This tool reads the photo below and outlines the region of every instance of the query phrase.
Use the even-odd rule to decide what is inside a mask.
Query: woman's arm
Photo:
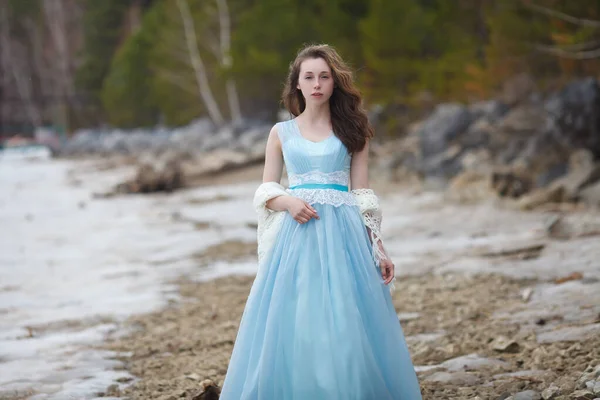
[[[283,155],[281,142],[277,131],[277,127],[274,125],[269,134],[266,147],[265,158],[265,165],[263,173],[263,183],[268,182],[275,182],[280,183],[282,175],[283,163]],[[293,196],[278,196],[267,201],[266,205],[268,209],[275,211],[288,211],[297,222],[304,223],[313,218],[320,219],[315,209],[305,202]]]
[[[354,153],[352,157],[351,164],[350,176],[351,186],[352,189],[368,189],[369,187],[368,167],[369,149],[369,144],[368,140],[363,149],[359,152]]]
[[[352,157],[350,175],[351,186],[352,190],[359,189],[369,189],[369,183],[368,161],[369,157],[369,142],[367,141],[364,148],[359,152],[354,153]],[[395,268],[385,250],[381,241],[378,241],[377,245],[381,251],[386,257],[378,261],[385,284],[389,284],[393,279],[395,274]],[[368,227],[369,236],[371,239],[371,233]]]
[[[281,142],[277,131],[277,127],[275,124],[270,131],[266,146],[265,159],[265,163],[263,173],[263,183],[270,182],[280,183],[282,175],[283,163],[283,156]],[[287,208],[285,196],[278,196],[268,201],[266,204],[268,208],[274,211],[285,211]]]
[[[276,124],[270,131],[266,146],[265,159],[265,163],[263,173],[263,183],[268,182],[275,182],[280,183],[282,175],[283,161],[282,146],[278,134]]]

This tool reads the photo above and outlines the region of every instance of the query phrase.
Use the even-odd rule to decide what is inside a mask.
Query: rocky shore
[[[425,399],[593,399],[600,396],[600,304],[600,214],[593,210],[561,212],[551,211],[523,212],[501,199],[466,205],[450,201],[441,193],[423,192],[415,187],[386,186],[384,199],[386,210],[385,231],[388,245],[400,274],[393,298],[419,377]],[[106,342],[105,348],[126,355],[121,358],[128,370],[140,379],[132,382],[116,382],[101,395],[138,399],[202,399],[202,381],[209,379],[217,385],[222,384],[243,308],[252,283],[252,277],[231,276],[208,282],[197,282],[191,277],[183,277],[177,281],[183,301],[156,312],[131,318],[127,324],[133,334]],[[230,243],[226,252],[228,260],[249,257],[246,245]],[[207,250],[207,260],[218,261],[224,252]]]

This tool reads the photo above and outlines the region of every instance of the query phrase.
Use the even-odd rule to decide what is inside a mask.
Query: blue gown
[[[373,261],[370,239],[353,196],[348,190],[351,157],[342,142],[333,134],[320,142],[312,142],[301,135],[295,120],[278,123],[277,127],[292,194],[305,200],[317,210],[320,219],[299,224],[286,212],[276,243],[262,264],[253,283],[242,318],[221,395],[223,400],[420,400],[421,393],[415,372],[389,291]]]

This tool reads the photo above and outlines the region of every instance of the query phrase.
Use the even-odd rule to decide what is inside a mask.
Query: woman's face
[[[312,103],[316,105],[326,103],[333,93],[334,86],[334,82],[330,67],[323,58],[312,58],[304,60],[301,64],[297,88],[302,92],[307,104]]]

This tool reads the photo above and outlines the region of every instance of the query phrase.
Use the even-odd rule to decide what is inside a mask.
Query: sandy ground
[[[581,399],[600,397],[600,235],[600,213],[592,211],[523,213],[495,200],[478,204],[464,205],[448,203],[442,195],[378,184],[378,188],[385,198],[387,243],[400,274],[393,298],[417,370],[425,399],[505,399],[512,395],[516,398]],[[157,312],[131,318],[127,325],[135,329],[132,335],[107,342],[105,348],[127,355],[120,357],[129,371],[140,379],[109,388],[106,394],[136,399],[191,399],[200,392],[200,380],[210,379],[222,385],[239,322],[253,277],[228,277],[206,282],[194,282],[193,277],[182,277],[177,281],[183,300]],[[245,259],[254,250],[249,244],[230,242],[223,247],[207,249],[202,257],[206,261]],[[255,170],[228,176],[223,182],[228,184],[257,175]]]

